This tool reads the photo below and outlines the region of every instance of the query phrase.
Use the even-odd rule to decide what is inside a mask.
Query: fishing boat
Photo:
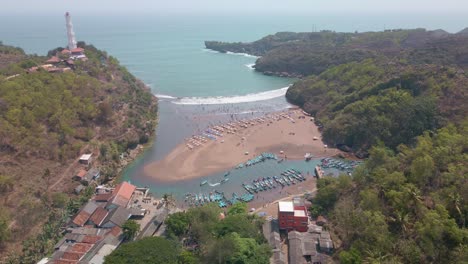
[[[312,154],[310,153],[306,153],[304,157],[306,161],[310,161],[312,157]]]
[[[200,184],[200,186],[202,186],[208,183],[208,181],[207,180],[203,180]]]
[[[230,171],[229,171],[225,173],[224,176],[225,177],[229,176],[230,175]]]
[[[227,182],[228,180],[229,182],[229,178],[225,178],[219,183],[223,184]]]

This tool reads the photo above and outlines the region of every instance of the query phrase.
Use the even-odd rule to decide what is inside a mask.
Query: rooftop
[[[87,173],[86,170],[81,170],[75,175],[80,178],[84,178],[85,177]]]
[[[132,196],[136,188],[137,187],[127,182],[123,182],[118,185],[117,185],[112,194],[113,194],[113,199],[112,197],[111,203],[125,207],[126,207]]]
[[[279,207],[279,211],[282,212],[294,212],[294,209],[293,202],[289,201],[288,202],[284,201],[281,201],[278,203]]]
[[[306,215],[304,210],[294,210],[294,216],[297,217],[305,217]]]
[[[89,160],[91,158],[92,154],[83,154],[80,158],[80,160]]]

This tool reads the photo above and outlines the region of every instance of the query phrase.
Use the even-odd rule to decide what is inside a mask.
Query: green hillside
[[[30,259],[26,262],[34,262],[37,257],[47,253],[59,233],[60,224],[81,200],[72,191],[78,184],[70,179],[77,171],[77,158],[84,153],[95,153],[102,175],[101,180],[105,181],[116,176],[120,165],[120,155],[130,149],[147,142],[152,136],[156,124],[157,106],[156,99],[145,85],[134,77],[114,58],[90,45],[80,42],[78,46],[84,48],[87,60],[68,60],[60,54],[61,48],[51,51],[49,55],[59,56],[60,61],[51,66],[46,61],[50,58],[25,54],[21,49],[0,45],[0,251],[2,256],[7,256],[7,252],[18,253],[21,249],[21,241],[25,245],[22,258]]]

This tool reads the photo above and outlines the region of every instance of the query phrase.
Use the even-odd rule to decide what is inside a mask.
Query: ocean
[[[83,14],[71,13],[77,39],[85,41],[115,57],[137,77],[146,83],[160,99],[159,110],[159,124],[156,131],[155,144],[141,157],[124,172],[124,178],[136,184],[152,187],[153,193],[158,196],[165,192],[174,193],[179,196],[194,186],[194,182],[183,182],[175,184],[163,184],[152,181],[141,173],[143,166],[149,162],[160,159],[185,138],[202,130],[210,124],[221,122],[231,115],[241,118],[261,115],[265,113],[284,109],[289,106],[284,97],[287,87],[296,80],[262,75],[251,69],[257,58],[246,54],[223,54],[206,50],[204,46],[204,40],[235,41],[253,41],[267,35],[282,31],[309,31],[326,29],[345,32],[364,31],[378,31],[391,28],[418,28],[437,29],[441,28],[450,32],[456,32],[468,26],[468,18],[462,15],[405,14],[391,15],[351,15],[347,14],[298,16],[287,14],[231,15],[227,16],[205,15],[120,15],[104,14],[100,16]],[[21,16],[0,15],[0,39],[3,43],[22,47],[26,52],[44,55],[53,48],[66,45],[65,20],[63,14]],[[310,166],[301,162],[293,162],[280,165],[264,166],[247,170],[253,177],[273,175],[271,168],[293,166],[298,166],[308,171]],[[219,175],[207,175],[207,179],[218,179]],[[239,181],[233,181],[229,184],[239,185]],[[231,191],[231,185],[226,184],[227,191]]]

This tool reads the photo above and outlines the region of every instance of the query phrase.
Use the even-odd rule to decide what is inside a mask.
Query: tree
[[[6,209],[1,206],[0,207],[0,245],[1,245],[10,238],[10,234],[9,221],[8,215],[6,213]]]
[[[199,263],[199,261],[197,257],[191,252],[186,250],[185,250],[181,252],[178,259],[178,264],[195,264]]]
[[[239,202],[231,206],[228,210],[228,215],[245,214],[247,213],[247,204],[243,202]]]
[[[65,193],[57,192],[52,194],[52,202],[54,207],[59,208],[64,208],[68,203],[68,197]]]
[[[174,264],[178,263],[179,250],[175,242],[159,237],[148,237],[137,241],[123,244],[109,255],[105,257],[105,264],[138,264],[142,263],[163,264]]]
[[[10,177],[4,175],[0,175],[0,194],[3,194],[12,191],[14,183],[13,179]]]
[[[175,235],[179,237],[187,233],[189,227],[190,221],[188,214],[184,212],[178,212],[168,216],[168,217],[165,221],[167,232]]]
[[[140,226],[136,221],[132,220],[127,220],[123,225],[122,227],[124,240],[129,241],[133,240],[136,235],[139,231],[140,230]]]

